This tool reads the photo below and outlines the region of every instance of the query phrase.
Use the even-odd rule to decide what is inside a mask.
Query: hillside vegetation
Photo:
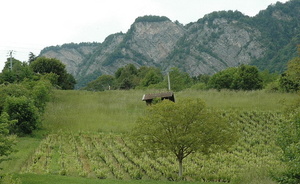
[[[115,182],[125,183],[129,180],[142,180],[136,183],[146,182],[153,183],[163,183],[169,180],[177,180],[177,174],[176,162],[173,157],[159,157],[155,159],[147,153],[138,153],[135,147],[127,136],[133,126],[136,119],[144,113],[147,107],[141,99],[143,94],[151,91],[112,91],[98,92],[76,91],[59,91],[54,91],[54,96],[47,106],[44,116],[43,130],[35,133],[45,138],[18,138],[19,142],[17,146],[18,152],[12,155],[13,160],[1,163],[5,172],[18,173],[18,177],[25,183],[40,183],[47,180],[52,176],[59,181],[67,183],[73,183],[75,177],[80,177],[77,183],[92,182],[96,181],[83,178],[93,178],[104,183],[109,183],[115,180],[123,180]],[[187,97],[200,98],[204,100],[209,108],[215,108],[224,112],[235,112],[237,116],[236,122],[240,136],[239,141],[228,151],[220,152],[209,156],[194,154],[185,161],[185,180],[201,182],[205,181],[216,182],[233,181],[251,175],[256,175],[253,179],[263,182],[271,182],[270,173],[277,174],[285,168],[284,164],[278,159],[281,153],[275,142],[280,124],[287,121],[282,114],[285,105],[291,104],[298,96],[294,94],[268,93],[261,91],[240,92],[228,91],[205,91],[187,90],[175,94],[176,101],[181,101]],[[261,172],[257,175],[256,170],[269,172]],[[58,176],[69,176],[62,178]]]

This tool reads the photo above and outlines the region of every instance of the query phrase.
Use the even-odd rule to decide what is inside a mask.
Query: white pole
[[[168,81],[168,90],[171,91],[171,87],[170,80],[169,72],[167,73]]]
[[[11,49],[10,54],[10,69],[12,72],[12,55],[13,51]]]

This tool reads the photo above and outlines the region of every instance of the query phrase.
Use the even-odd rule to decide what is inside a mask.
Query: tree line
[[[0,76],[0,84],[8,84],[21,83],[24,81],[36,81],[42,79],[40,78],[47,79],[50,81],[52,85],[59,89],[67,90],[70,89],[74,89],[76,82],[73,76],[66,71],[66,66],[59,60],[53,58],[37,57],[32,53],[29,56],[28,62],[22,62],[12,57],[12,69],[10,66],[10,59],[7,60]]]
[[[297,92],[300,88],[299,80],[300,66],[299,62],[300,58],[297,57],[289,61],[287,69],[283,74],[271,73],[267,70],[261,71],[255,66],[247,65],[243,65],[236,67],[231,67],[211,75],[201,74],[197,76],[190,76],[187,72],[181,71],[177,68],[171,68],[168,74],[166,72],[162,72],[159,68],[143,66],[139,68],[132,64],[128,64],[125,66],[118,69],[114,75],[102,75],[95,80],[87,84],[87,86],[81,89],[92,91],[117,90],[142,89],[167,89],[168,85],[167,74],[170,77],[171,85],[171,89],[174,91],[180,91],[189,88],[199,90],[205,90],[212,89],[221,90],[225,89],[230,90],[259,90],[264,89],[271,92]]]

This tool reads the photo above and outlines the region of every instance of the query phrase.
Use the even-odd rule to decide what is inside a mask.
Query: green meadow
[[[114,183],[136,183],[156,184],[173,183],[168,180],[175,174],[176,168],[171,157],[156,161],[147,165],[145,160],[134,152],[134,147],[124,138],[134,125],[136,119],[146,111],[147,105],[141,100],[144,93],[154,93],[159,91],[144,91],[140,90],[92,92],[82,91],[62,91],[58,90],[53,92],[53,97],[47,106],[43,119],[43,123],[40,130],[36,131],[32,137],[20,137],[16,146],[17,152],[11,155],[11,159],[1,164],[2,173],[10,173],[24,184],[49,183],[101,183],[105,184]],[[277,160],[280,153],[274,142],[277,127],[283,119],[281,115],[287,106],[300,97],[296,94],[268,93],[262,91],[206,91],[188,90],[175,93],[175,100],[179,101],[189,98],[200,98],[204,100],[209,108],[214,108],[227,111],[241,111],[240,122],[243,137],[232,149],[230,153],[220,153],[204,159],[199,154],[187,160],[187,173],[191,175],[186,177],[186,181],[179,183],[215,183],[227,181],[228,176],[236,177],[237,173],[242,174],[248,169],[256,170],[255,165],[264,166],[268,169],[277,172],[285,167]],[[274,183],[268,178],[260,179],[256,179],[265,183]],[[144,171],[138,174],[129,172],[130,170],[138,172],[139,169]],[[109,173],[103,175],[98,168]],[[155,168],[155,172],[150,171],[146,168]],[[259,132],[258,129],[266,129]],[[132,162],[129,166],[127,162]],[[122,141],[115,141],[121,139]]]
[[[141,116],[146,109],[146,106],[142,99],[143,94],[159,92],[160,91],[145,91],[133,90],[131,91],[112,91],[98,92],[76,91],[55,91],[54,97],[48,105],[44,118],[44,122],[43,126],[46,130],[51,131],[63,130],[68,131],[74,131],[121,132],[128,132],[132,127],[137,117]],[[176,93],[175,94],[175,100],[180,101],[186,98],[199,98],[205,101],[208,107],[210,107],[218,109],[247,111],[251,110],[270,111],[283,111],[285,106],[293,102],[298,95],[294,94],[280,93],[266,93],[262,91],[251,91],[247,92],[243,91],[224,91],[220,92],[212,90],[213,91],[206,91],[188,90]]]

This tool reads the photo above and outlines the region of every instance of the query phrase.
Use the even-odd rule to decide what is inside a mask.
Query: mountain
[[[300,42],[300,0],[291,0],[284,4],[279,2],[274,5],[270,5],[266,10],[262,10],[259,14],[254,17],[248,17],[237,11],[224,11],[214,12],[206,15],[197,21],[182,26],[178,21],[172,22],[168,17],[150,16],[138,17],[126,33],[117,33],[108,36],[103,43],[95,43],[65,44],[61,46],[47,47],[41,51],[40,56],[53,57],[62,61],[66,66],[68,72],[74,75],[78,82],[77,88],[81,87],[92,80],[103,74],[108,74],[112,75],[117,69],[129,63],[133,63],[137,66],[151,66],[158,67],[165,71],[173,67],[177,67],[193,76],[201,74],[213,74],[228,67],[233,67],[242,64],[250,64],[258,66],[261,69],[267,69],[273,72],[284,72],[287,61],[296,56],[297,52],[297,46]]]

